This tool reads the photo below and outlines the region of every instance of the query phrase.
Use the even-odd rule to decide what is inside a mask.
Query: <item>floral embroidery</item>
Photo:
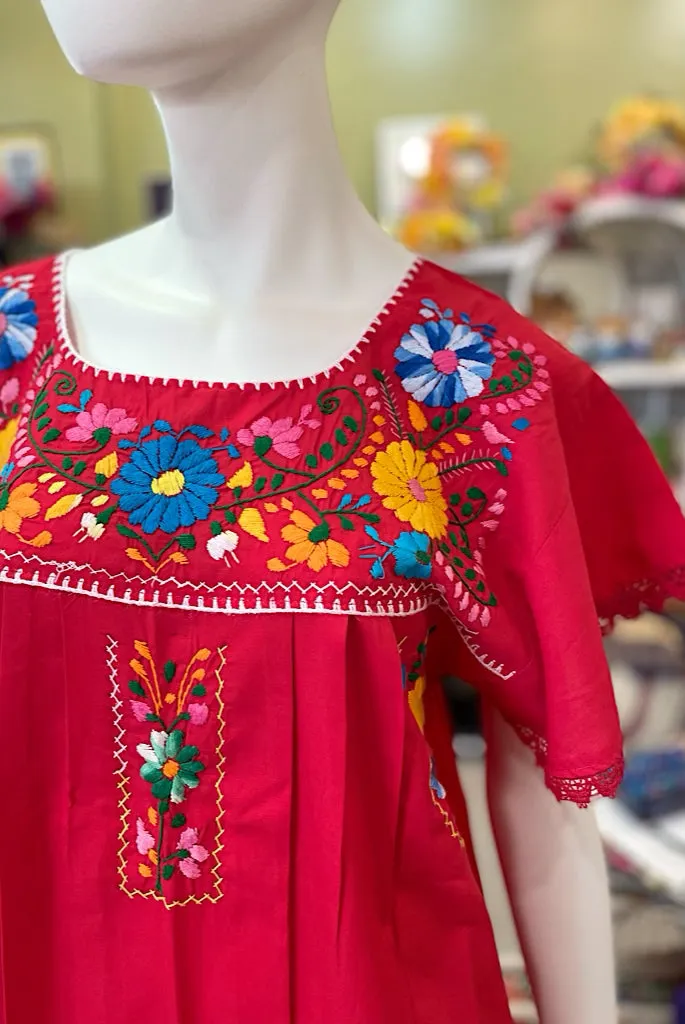
[[[291,521],[281,531],[282,538],[290,544],[284,556],[294,565],[304,563],[314,572],[318,572],[330,563],[335,567],[347,567],[350,559],[349,551],[340,542],[330,538],[330,527],[327,521],[316,524],[310,515],[295,509],[291,514]],[[271,560],[266,566],[276,571],[283,571],[288,567],[278,560]]]
[[[10,452],[16,438],[19,421],[16,416],[14,419],[6,420],[4,426],[0,428],[0,467],[4,468],[8,463]]]
[[[162,432],[162,436],[131,447],[130,461],[125,464],[111,486],[112,492],[120,497],[120,507],[127,512],[131,525],[140,525],[144,533],[151,534],[159,530],[171,534],[209,517],[211,508],[218,498],[217,488],[224,484],[226,478],[219,473],[216,459],[193,438],[183,438],[193,427],[177,433],[165,422],[157,421],[154,428]]]
[[[185,734],[179,729],[174,729],[170,733],[152,730],[149,744],[140,744],[136,749],[145,762],[140,770],[141,777],[151,784],[152,797],[162,800],[169,800],[173,803],[183,803],[186,788],[193,789],[199,785],[199,774],[205,767],[201,762],[195,759],[199,753],[198,748],[184,744]]]
[[[35,304],[25,290],[16,287],[0,288],[0,370],[4,370],[25,359],[33,350],[37,335],[38,318]]]
[[[414,450],[408,440],[392,442],[384,452],[379,452],[370,469],[374,478],[374,490],[383,497],[383,505],[394,512],[401,522],[410,523],[414,530],[427,533],[430,538],[441,537],[447,525],[446,504],[437,465],[426,461],[425,453]]]
[[[91,411],[64,404],[58,408],[62,411],[77,411],[76,426],[67,429],[66,436],[68,440],[78,442],[87,442],[91,440],[106,443],[113,434],[128,434],[136,429],[137,422],[133,417],[128,417],[125,410],[116,408],[109,409],[102,403],[96,403]],[[88,397],[90,393],[86,391],[81,394],[82,401]]]
[[[131,896],[140,895],[160,899],[168,906],[219,899],[221,892],[219,865],[222,834],[223,722],[222,681],[223,651],[197,650],[184,667],[170,660],[159,666],[145,641],[135,641],[129,667],[133,676],[125,684],[116,665],[117,642],[110,639],[110,666],[112,670],[117,746],[118,779],[122,824],[119,869],[122,890]],[[192,797],[197,789],[210,790],[214,784],[214,817],[207,820],[207,794],[197,806]]]
[[[137,566],[129,582],[151,585],[188,586],[176,599],[197,606],[216,590],[274,608],[274,591],[284,602],[290,582],[300,590],[299,607],[328,607],[319,595],[331,580],[342,582],[351,602],[388,586],[388,600],[429,602],[448,595],[459,621],[470,630],[490,626],[498,606],[485,574],[483,551],[505,510],[508,478],[520,439],[531,427],[530,412],[549,388],[545,359],[530,345],[499,337],[494,325],[476,325],[427,299],[420,305],[422,319],[401,336],[394,373],[378,369],[321,390],[293,416],[260,416],[228,425],[155,420],[148,423],[121,403],[105,403],[96,383],[84,389],[50,346],[37,356],[30,385],[19,407],[17,386],[8,381],[0,395],[0,407],[6,409],[9,456],[0,472],[0,513],[8,509],[0,532],[27,548],[56,547],[75,537],[109,576],[121,553]],[[431,358],[419,387],[419,361]]]
[[[421,734],[425,734],[426,716],[424,701],[427,685],[425,671],[425,663],[428,647],[428,636],[420,642],[413,662],[410,667],[402,666],[402,684],[407,696],[408,705]],[[429,752],[429,774],[428,785],[433,803],[439,811],[451,836],[460,840],[463,846],[463,840],[458,830],[447,802],[447,791],[437,777],[435,762],[432,752]]]
[[[239,430],[237,436],[238,442],[247,447],[252,447],[260,455],[266,455],[272,450],[281,457],[287,459],[297,459],[302,451],[297,443],[302,437],[306,428],[317,430],[321,427],[321,421],[311,418],[312,406],[308,405],[302,408],[298,421],[294,424],[293,417],[288,417],[273,421],[266,416],[255,421],[250,428]]]
[[[395,353],[398,363],[396,369],[404,387],[415,399],[433,407],[449,407],[481,394],[485,383],[492,375],[495,358],[489,339],[492,329],[488,327],[472,328],[469,318],[463,313],[459,323],[455,323],[452,309],[441,312],[435,301],[424,299],[422,313],[427,320],[426,324],[414,324],[403,337]]]

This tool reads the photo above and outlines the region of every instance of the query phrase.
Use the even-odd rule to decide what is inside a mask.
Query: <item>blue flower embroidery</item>
[[[435,796],[438,800],[445,800],[447,796],[446,790],[445,789],[438,779],[435,770],[435,763],[433,758],[431,758],[430,767],[430,787]]]
[[[487,337],[465,320],[457,324],[443,315],[422,324],[416,324],[403,336],[395,354],[397,360],[396,371],[405,390],[417,400],[431,407],[448,407],[479,395],[484,390],[484,382],[492,376],[495,357]]]
[[[402,532],[391,549],[395,562],[395,571],[399,576],[409,579],[427,579],[431,574],[432,568],[430,552],[430,540],[427,535],[416,531]]]
[[[206,450],[194,439],[178,440],[174,435],[167,434],[137,445],[132,451],[129,462],[123,465],[117,478],[112,481],[111,491],[120,497],[120,508],[128,514],[131,525],[139,525],[144,533],[150,534],[159,529],[169,534],[175,533],[180,527],[189,527],[199,520],[206,520],[218,496],[217,488],[225,482],[225,477],[219,473],[217,463],[211,452]]]
[[[6,369],[23,360],[32,352],[36,340],[38,319],[35,304],[24,290],[16,288],[0,288],[0,369]]]

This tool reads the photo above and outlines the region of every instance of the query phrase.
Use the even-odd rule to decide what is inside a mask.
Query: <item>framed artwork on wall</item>
[[[0,216],[7,217],[21,210],[42,208],[53,199],[56,185],[56,159],[55,144],[49,133],[38,127],[0,127]]]

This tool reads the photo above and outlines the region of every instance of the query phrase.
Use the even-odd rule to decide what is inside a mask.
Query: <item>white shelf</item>
[[[662,390],[680,388],[685,389],[685,359],[669,361],[616,360],[595,367],[596,372],[615,390]]]

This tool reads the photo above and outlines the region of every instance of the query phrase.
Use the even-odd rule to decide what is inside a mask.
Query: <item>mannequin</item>
[[[413,265],[412,257],[384,234],[358,202],[342,168],[329,116],[323,59],[325,35],[338,0],[203,0],[171,6],[161,0],[42,0],[57,35],[75,69],[102,82],[142,85],[152,91],[162,116],[170,149],[175,197],[174,211],[167,220],[89,251],[73,253],[64,266],[68,313],[82,358],[100,368],[158,377],[253,382],[301,378],[336,364],[349,351]],[[602,850],[591,812],[555,802],[529,754],[502,718],[491,716],[488,769],[490,808],[502,863],[543,1024],[611,1024],[616,1018],[609,898]]]

